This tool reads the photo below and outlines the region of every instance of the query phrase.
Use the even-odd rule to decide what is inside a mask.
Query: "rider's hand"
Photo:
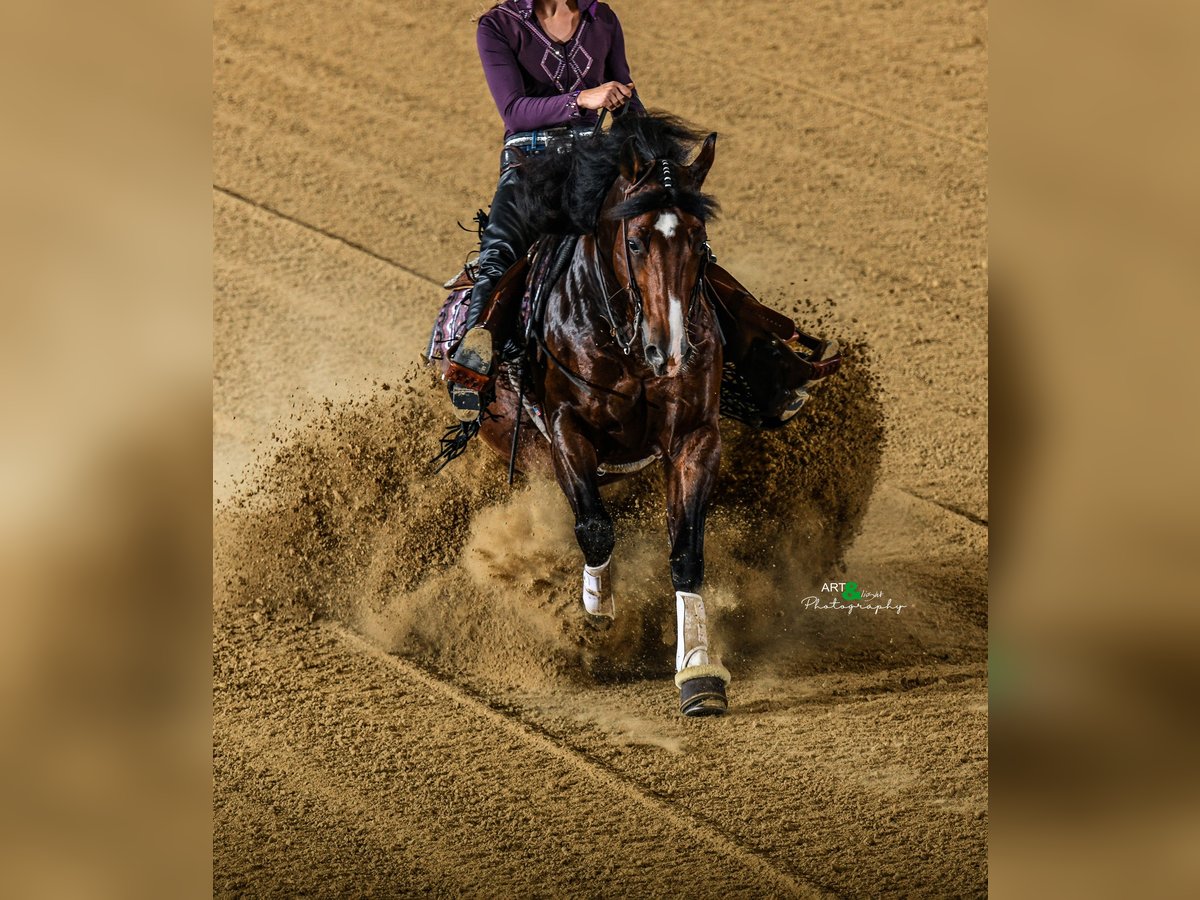
[[[610,111],[614,111],[624,105],[633,95],[634,83],[625,84],[617,81],[610,81],[597,87],[580,92],[577,99],[577,105],[582,108],[594,110],[606,109]]]

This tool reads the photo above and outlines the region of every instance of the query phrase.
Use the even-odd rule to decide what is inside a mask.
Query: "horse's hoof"
[[[680,710],[683,715],[692,717],[722,715],[726,713],[728,706],[725,687],[730,680],[730,674],[722,665],[707,663],[686,668],[676,674],[675,681],[680,693]]]
[[[688,680],[680,686],[680,712],[686,716],[693,717],[725,715],[728,707],[725,684],[718,676],[703,676]]]
[[[589,615],[584,617],[584,628],[589,632],[599,634],[607,634],[615,624],[615,619],[610,617]]]
[[[805,404],[809,398],[809,394],[805,388],[801,387],[792,392],[792,396],[778,418],[781,423],[785,423],[795,416]]]

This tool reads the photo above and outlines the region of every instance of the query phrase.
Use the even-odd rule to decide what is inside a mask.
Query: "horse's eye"
[[[638,238],[631,238],[627,240],[627,246],[630,251],[635,254],[641,253],[643,249],[643,244]]]

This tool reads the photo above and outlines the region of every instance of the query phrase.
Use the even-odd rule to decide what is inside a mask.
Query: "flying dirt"
[[[508,487],[503,466],[481,443],[439,473],[431,463],[446,422],[444,389],[430,373],[413,369],[394,387],[357,401],[327,403],[316,419],[281,445],[243,492],[220,506],[217,517],[216,571],[220,601],[244,608],[328,616],[373,637],[389,650],[421,658],[439,669],[459,669],[520,689],[558,678],[664,678],[673,673],[674,607],[668,568],[661,472],[656,468],[605,489],[618,531],[615,586],[621,611],[611,627],[588,619],[579,602],[580,557],[566,500],[552,481],[537,478]],[[882,412],[865,348],[856,347],[840,375],[815,388],[811,409],[798,425],[764,433],[726,421],[722,472],[709,519],[708,602],[719,649],[729,660],[763,658],[804,637],[797,627],[796,591],[812,592],[829,573],[842,570],[844,551],[856,534],[874,486],[883,447]]]

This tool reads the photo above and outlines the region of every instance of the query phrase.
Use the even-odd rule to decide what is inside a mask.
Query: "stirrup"
[[[823,346],[818,353],[815,354],[815,363],[827,362],[835,357],[840,357],[840,345],[836,339],[831,339],[823,342]]]
[[[492,357],[492,336],[486,328],[477,326],[467,332],[447,362],[445,377],[449,384],[449,393],[455,416],[462,422],[472,422],[479,419],[483,406],[481,395],[491,381]]]
[[[820,340],[797,330],[796,334],[785,343],[803,362],[809,370],[805,385],[821,380],[838,371],[841,364],[840,346],[836,339]]]
[[[448,385],[450,399],[455,417],[461,422],[467,423],[477,421],[481,413],[481,399],[479,391],[460,385],[452,383]]]

